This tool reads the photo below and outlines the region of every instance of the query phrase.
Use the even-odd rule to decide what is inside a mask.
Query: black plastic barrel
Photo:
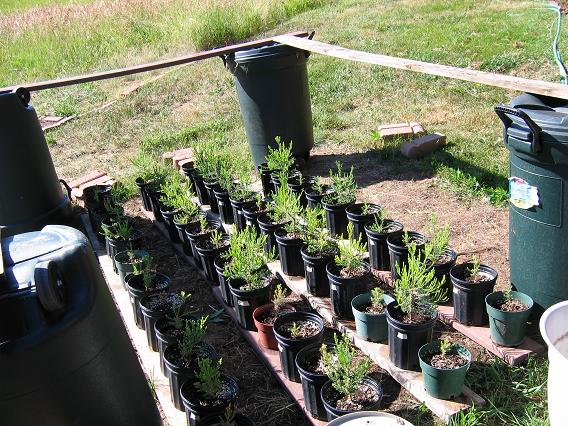
[[[5,270],[5,279],[0,278],[0,376],[2,380],[0,391],[0,409],[3,425],[74,425],[81,424],[104,425],[162,425],[161,419],[147,381],[104,279],[100,267],[89,242],[81,232],[65,226],[47,226],[42,231],[21,234],[3,239],[1,243]]]
[[[64,194],[56,173],[42,129],[34,108],[29,104],[30,96],[26,89],[18,89],[12,92],[0,93],[0,227],[3,237],[19,233],[38,230],[47,224],[66,223],[71,219],[71,207],[69,197]]]
[[[256,167],[265,161],[269,146],[276,147],[275,138],[280,136],[284,142],[293,141],[293,156],[307,158],[314,143],[307,69],[308,52],[280,44],[276,44],[232,53],[225,58],[226,66],[233,75],[245,128],[254,163]]]

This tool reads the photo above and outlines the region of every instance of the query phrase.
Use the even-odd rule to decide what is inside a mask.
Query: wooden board
[[[304,38],[295,37],[290,35],[275,36],[273,40],[280,43],[312,52],[347,60],[378,65],[460,80],[529,93],[555,97],[562,99],[568,99],[568,85],[505,75],[426,62],[384,55],[349,49],[343,47]]]

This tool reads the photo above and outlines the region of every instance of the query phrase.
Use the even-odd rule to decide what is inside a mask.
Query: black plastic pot
[[[498,275],[496,270],[486,265],[480,265],[479,272],[483,273],[488,275],[488,280],[477,283],[470,283],[464,279],[467,270],[473,266],[472,263],[462,263],[453,267],[450,271],[450,278],[453,285],[453,294],[454,316],[459,323],[467,325],[480,326],[488,325],[489,320],[485,304],[485,298],[493,291]]]
[[[220,218],[223,223],[228,225],[233,224],[234,221],[233,210],[230,202],[229,193],[223,189],[219,187],[214,190],[215,197],[217,201],[217,205],[219,210],[219,214]]]
[[[137,178],[136,178],[135,182],[138,188],[140,196],[142,200],[144,210],[147,211],[151,211],[152,207],[150,198],[147,190],[149,186],[153,185],[153,181],[147,182],[143,179],[139,177]]]
[[[232,208],[234,224],[237,231],[243,231],[247,225],[246,219],[244,215],[243,208],[246,206],[254,205],[256,200],[250,199],[241,201],[230,198],[230,203]]]
[[[287,233],[282,227],[274,232],[275,238],[277,243],[281,266],[283,273],[290,276],[304,276],[304,264],[301,253],[301,249],[304,243],[301,238],[291,238],[287,237]]]
[[[102,223],[110,224],[111,220],[110,216],[106,210],[98,209],[88,210],[88,215],[93,231],[96,236],[98,241],[103,245],[105,241],[105,237],[102,233]]]
[[[343,396],[336,391],[333,387],[331,381],[327,381],[323,386],[321,392],[322,402],[326,411],[327,420],[331,421],[339,417],[356,411],[340,410],[335,407],[337,400]],[[373,379],[369,377],[364,377],[363,383],[373,388],[378,396],[378,401],[357,411],[376,411],[380,406],[383,395],[383,390],[381,385]],[[329,397],[333,395],[333,399]]]
[[[205,182],[204,180],[204,184],[207,191],[209,201],[209,205],[212,212],[218,214],[219,214],[219,208],[218,206],[216,197],[214,193],[215,190],[220,190],[220,188],[218,182],[214,181],[215,182]]]
[[[369,255],[369,261],[372,268],[378,270],[390,270],[390,259],[387,241],[387,237],[392,234],[401,234],[403,230],[403,225],[399,222],[386,219],[385,221],[388,225],[387,232],[381,233],[376,232],[369,229],[369,224],[364,227],[367,238]]]
[[[173,222],[174,226],[176,229],[181,245],[182,245],[183,253],[188,256],[192,256],[192,253],[187,236],[185,233],[185,229],[189,224],[189,222],[185,223],[183,223],[177,222],[174,218]]]
[[[136,324],[140,329],[145,330],[145,326],[140,305],[140,299],[151,292],[164,291],[168,289],[172,279],[165,275],[160,273],[155,273],[155,277],[152,281],[152,285],[149,290],[144,287],[143,282],[142,275],[129,274],[125,278],[125,283],[129,296],[130,301],[133,311],[133,316]]]
[[[260,235],[260,228],[258,224],[258,217],[262,214],[258,206],[254,203],[252,204],[243,206],[242,210],[244,218],[245,218],[246,226],[251,227]],[[262,208],[266,207],[263,204]]]
[[[322,205],[325,212],[326,220],[326,226],[331,236],[341,238],[348,238],[347,231],[348,220],[347,217],[346,208],[353,204],[353,202],[339,205],[328,203],[322,200]]]
[[[294,175],[296,176],[291,176],[288,180],[288,186],[295,196],[300,196],[300,204],[305,208],[308,204],[305,192],[305,189],[310,187],[316,182],[316,178],[312,176]]]
[[[124,289],[126,290],[125,279],[126,276],[134,271],[134,266],[135,262],[140,262],[145,257],[149,257],[149,252],[142,250],[133,250],[132,252],[134,259],[130,259],[130,252],[129,250],[123,251],[116,254],[114,259],[115,265],[117,269],[120,281]]]
[[[229,284],[228,280],[224,274],[224,269],[226,264],[228,260],[222,256],[218,256],[214,261],[214,266],[216,270],[219,282],[220,290],[224,301],[227,306],[232,307],[234,306],[233,298],[231,293]]]
[[[185,232],[195,261],[195,265],[200,269],[204,268],[203,267],[200,258],[198,251],[197,253],[196,244],[197,241],[210,235],[214,230],[218,230],[223,231],[221,224],[216,221],[212,220],[207,220],[208,224],[213,228],[205,233],[201,234],[198,232],[201,230],[199,221],[188,225],[185,229]]]
[[[368,292],[368,285],[370,269],[369,265],[365,263],[365,273],[361,276],[350,278],[344,278],[340,276],[338,267],[332,262],[327,265],[326,269],[330,285],[330,302],[333,315],[340,319],[354,319],[351,304],[352,299],[356,296]]]
[[[279,316],[274,322],[273,326],[274,332],[278,345],[282,371],[285,377],[294,382],[300,382],[301,380],[296,364],[296,356],[301,349],[307,346],[322,344],[324,327],[323,319],[315,314],[307,312],[291,312]],[[291,337],[285,326],[298,321],[309,321],[317,324],[319,329],[316,334],[305,338],[295,338]]]
[[[182,366],[178,364],[179,357],[179,347],[177,341],[165,347],[163,357],[169,382],[171,399],[175,407],[184,412],[184,408],[180,394],[180,390],[183,383],[195,377],[195,371],[198,367],[197,359],[209,358],[214,360],[217,356],[215,350],[211,345],[204,343],[200,349],[200,355],[191,360],[190,364]]]
[[[399,277],[396,270],[396,265],[400,263],[400,269],[407,262],[408,256],[408,248],[403,241],[404,233],[394,233],[387,236],[387,244],[389,252],[391,274],[393,282]],[[417,252],[421,252],[427,240],[427,237],[417,232],[412,231],[408,231],[408,235],[411,241],[415,241],[417,248]]]
[[[295,360],[297,369],[301,379],[304,401],[306,409],[313,417],[323,420],[326,420],[326,412],[321,397],[321,389],[328,380],[328,375],[314,372],[310,368],[310,361],[320,356],[320,345],[306,346],[298,352]]]
[[[323,297],[329,297],[330,293],[330,286],[326,268],[327,265],[334,260],[334,256],[321,257],[319,256],[313,256],[306,254],[305,247],[301,249],[301,254],[304,264],[305,275],[308,292],[314,296]]]
[[[260,230],[262,234],[267,236],[264,247],[266,252],[270,253],[274,250],[275,253],[278,253],[276,239],[275,235],[275,231],[282,228],[286,224],[284,223],[276,224],[271,221],[267,214],[261,214],[257,219]]]
[[[350,205],[346,208],[347,220],[353,224],[353,238],[358,239],[360,235],[362,242],[367,242],[367,236],[364,228],[367,224],[372,222],[379,213],[382,208],[381,206],[377,204],[367,203],[367,206],[375,212],[364,214],[363,209],[365,205],[364,203],[358,203]]]
[[[332,189],[327,185],[323,185],[322,188],[323,190],[320,192],[315,191],[312,186],[304,189],[305,196],[306,194],[307,206],[312,209],[322,208],[322,201],[323,197],[329,194],[333,193],[333,189]]]
[[[154,326],[155,322],[171,311],[173,298],[178,296],[177,294],[172,292],[153,292],[145,294],[140,300],[139,304],[147,337],[148,345],[153,351],[158,352],[158,343],[156,338]]]
[[[190,186],[190,190],[195,193],[195,186],[193,176],[195,170],[193,161],[189,161],[181,165],[181,169],[186,179]]]
[[[273,189],[274,193],[276,193],[277,189],[283,183],[281,182],[280,181],[280,177],[278,173],[274,173],[274,171],[271,171],[271,182]],[[298,170],[293,166],[289,170],[288,174],[288,178],[300,175],[300,171]]]
[[[397,367],[407,370],[417,370],[419,367],[419,362],[418,351],[424,344],[429,343],[432,339],[433,330],[437,316],[436,312],[428,322],[417,324],[408,324],[398,320],[402,314],[400,310],[397,306],[397,302],[393,301],[387,305],[388,341],[390,361]]]
[[[225,423],[222,422],[226,419],[224,414],[222,415],[214,415],[205,417],[200,421],[199,426],[223,426]],[[239,413],[236,413],[233,418],[234,426],[255,426],[254,422],[247,417]]]
[[[99,209],[106,210],[105,200],[112,200],[112,185],[108,184],[100,184],[86,187],[82,190],[83,194],[83,198],[85,205],[85,209],[90,210]]]
[[[252,290],[240,290],[246,284],[244,280],[238,279],[234,279],[229,281],[230,290],[234,303],[234,307],[238,317],[239,325],[247,330],[256,331],[253,316],[253,311],[260,306],[270,302],[272,287],[272,281],[263,288]]]
[[[274,189],[272,185],[271,180],[270,171],[266,162],[259,164],[258,168],[264,196],[266,197],[270,196]]]
[[[209,204],[209,195],[204,183],[203,178],[197,169],[194,169],[192,176],[196,194],[201,205],[205,205]]]
[[[433,266],[435,272],[435,276],[439,281],[444,280],[444,286],[446,290],[446,293],[450,301],[452,298],[452,293],[453,287],[451,279],[449,273],[450,271],[456,263],[457,257],[457,252],[451,248],[447,248],[444,252],[444,255],[451,259],[443,263],[435,263]]]
[[[220,247],[212,248],[207,247],[207,243],[209,242],[209,238],[203,238],[196,241],[195,246],[200,259],[207,279],[211,281],[215,285],[219,285],[219,279],[214,264],[215,258],[229,249],[229,236],[226,235],[222,237],[226,244]]]
[[[163,354],[166,347],[171,344],[178,341],[183,335],[183,327],[180,329],[176,329],[171,323],[171,318],[167,315],[157,320],[154,325],[154,329],[158,345],[158,350],[160,357],[160,365],[162,374],[166,375],[167,373],[163,357]],[[187,320],[195,320],[196,318],[192,314],[182,315],[184,322]]]
[[[112,264],[114,272],[118,273],[114,259],[117,253],[127,250],[141,250],[144,243],[144,235],[141,230],[135,229],[132,234],[131,238],[126,240],[122,239],[118,240],[111,239],[110,237],[106,237],[106,242],[108,255],[112,260]]]
[[[173,243],[179,243],[181,242],[179,237],[178,232],[174,224],[174,216],[180,211],[173,207],[160,204],[160,211],[164,220],[164,223],[168,232],[168,236]]]
[[[186,413],[187,423],[190,426],[194,426],[201,425],[204,417],[215,415],[222,415],[228,407],[236,402],[239,390],[236,380],[232,377],[221,375],[221,385],[224,391],[228,393],[227,398],[222,400],[208,401],[207,405],[203,404],[204,400],[201,396],[199,391],[195,385],[195,381],[190,379],[181,386],[180,395]]]
[[[163,193],[156,187],[150,187],[146,189],[150,200],[151,210],[157,222],[163,222],[163,218],[160,209],[160,199]]]

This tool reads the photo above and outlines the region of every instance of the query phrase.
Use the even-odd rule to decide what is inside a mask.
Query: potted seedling
[[[217,205],[219,209],[219,214],[221,221],[225,224],[229,225],[233,224],[234,220],[233,210],[230,201],[230,195],[229,193],[232,189],[234,184],[233,179],[232,169],[228,161],[223,161],[220,165],[218,172],[218,186],[214,188],[213,192],[217,201]]]
[[[363,227],[366,234],[369,254],[369,262],[372,268],[376,270],[390,270],[390,257],[387,243],[387,239],[390,234],[402,233],[403,229],[403,225],[399,222],[393,220],[387,219],[387,211],[383,208],[375,215],[372,222],[368,223]]]
[[[118,271],[120,281],[124,289],[126,289],[125,277],[130,273],[134,272],[136,265],[142,263],[144,258],[149,256],[148,252],[144,250],[126,250],[116,254],[114,259],[115,261],[115,265]]]
[[[408,370],[418,369],[418,349],[431,340],[434,326],[437,315],[436,303],[445,302],[447,299],[443,281],[437,279],[431,264],[423,261],[423,257],[414,243],[409,243],[407,263],[397,266],[398,275],[394,283],[394,296],[395,300],[387,305],[388,340],[390,361],[397,367]],[[431,244],[425,244],[424,249],[424,256],[428,257],[432,250]]]
[[[324,369],[330,380],[324,384],[321,390],[321,396],[327,415],[328,421],[352,412],[378,410],[383,394],[382,388],[379,383],[367,376],[371,363],[367,357],[357,358],[356,350],[350,344],[348,336],[344,334],[340,339],[334,334],[335,346],[331,349],[322,344],[321,350]]]
[[[356,203],[348,206],[346,209],[347,218],[353,225],[353,237],[358,238],[361,234],[362,241],[366,243],[367,241],[367,236],[364,229],[365,225],[372,222],[377,218],[380,218],[382,208],[379,204],[365,203]]]
[[[266,214],[259,215],[257,219],[261,234],[266,235],[266,242],[265,249],[267,253],[271,252],[274,249],[278,251],[275,233],[278,229],[282,228],[289,220],[290,215],[287,209],[289,208],[292,197],[290,196],[291,192],[289,188],[286,185],[278,187],[273,197],[273,206]]]
[[[159,188],[165,173],[165,165],[162,163],[157,161],[154,156],[149,153],[148,150],[142,147],[131,161],[135,168],[137,177],[135,180],[137,186],[143,203],[144,210],[149,211],[154,211],[152,200],[150,194]]]
[[[454,266],[450,271],[450,276],[453,286],[453,294],[454,316],[459,323],[467,325],[480,326],[488,325],[488,316],[485,304],[485,298],[493,291],[498,275],[496,270],[488,266],[481,263],[478,257],[474,255],[471,261]]]
[[[274,230],[274,235],[278,248],[282,271],[284,274],[292,276],[304,276],[304,265],[301,254],[301,249],[304,244],[304,226],[301,214],[303,209],[300,205],[299,196],[293,194],[291,190],[286,186],[282,186],[277,192],[274,198],[275,207],[274,208],[275,212],[281,212],[280,216],[285,223],[281,228]]]
[[[300,201],[300,205],[304,208],[308,206],[305,190],[310,187],[316,183],[316,178],[312,176],[307,176],[299,173],[289,177],[287,181],[288,186],[294,195],[298,196]]]
[[[275,139],[277,146],[276,148],[268,147],[267,164],[271,179],[272,188],[272,192],[276,192],[282,183],[286,186],[288,178],[294,171],[294,165],[295,161],[292,152],[292,143],[285,144],[278,135]]]
[[[184,382],[195,377],[195,372],[198,367],[198,360],[207,358],[213,360],[217,357],[214,348],[205,341],[207,330],[208,316],[204,316],[199,319],[186,321],[184,325],[183,333],[180,339],[167,346],[163,356],[169,382],[171,398],[176,408],[180,410],[185,410],[180,395],[180,388]]]
[[[405,265],[409,254],[409,246],[412,245],[416,247],[416,254],[419,255],[423,250],[424,246],[428,240],[426,236],[420,233],[412,231],[405,231],[401,232],[388,234],[387,243],[389,254],[391,275],[394,282],[397,278],[398,268],[399,268]],[[426,257],[421,256],[423,260]]]
[[[466,374],[471,362],[471,354],[469,350],[463,346],[446,339],[443,340],[431,342],[424,345],[420,348],[418,354],[425,386],[427,393],[435,398],[444,399],[449,399],[461,395]]]
[[[230,203],[232,208],[235,226],[237,231],[243,230],[247,225],[243,210],[244,206],[251,206],[255,204],[256,198],[256,194],[251,188],[251,171],[246,165],[241,167],[236,167],[236,175],[237,181],[233,183],[233,185],[230,191]]]
[[[150,256],[142,257],[142,262],[133,264],[134,271],[125,277],[125,284],[130,297],[129,298],[132,306],[134,319],[136,324],[140,329],[145,330],[144,322],[140,306],[140,299],[150,292],[163,291],[167,290],[171,282],[170,278],[163,274],[157,272],[154,259]]]
[[[313,183],[304,189],[305,194],[307,202],[307,207],[313,209],[318,208],[322,208],[322,199],[327,195],[331,194],[334,190],[328,185],[323,183],[320,177],[315,177]]]
[[[294,382],[300,382],[300,376],[295,363],[296,356],[301,349],[307,346],[314,345],[318,345],[322,342],[324,329],[322,318],[315,314],[307,312],[292,312],[279,316],[274,322],[273,327],[278,346],[282,371],[286,378]]]
[[[200,423],[200,426],[254,426],[254,423],[247,417],[241,414],[236,412],[236,403],[226,408],[225,413],[212,415],[203,418]]]
[[[304,210],[304,245],[301,250],[301,253],[304,264],[305,275],[308,292],[313,295],[323,297],[328,297],[330,293],[329,280],[326,268],[327,264],[333,261],[338,252],[338,245],[336,240],[330,238],[328,230],[325,227],[324,211],[319,207],[317,208]]]
[[[222,232],[222,226],[218,221],[207,219],[206,216],[200,216],[198,220],[190,224],[185,228],[185,232],[195,261],[195,265],[201,270],[203,266],[196,246],[197,241],[208,237],[212,232],[217,231]]]
[[[219,279],[214,264],[215,258],[229,249],[229,237],[221,232],[220,230],[215,230],[210,234],[203,238],[199,239],[195,242],[195,246],[200,259],[207,279],[211,281],[215,285],[219,285]]]
[[[303,347],[296,356],[296,366],[301,380],[305,406],[307,411],[315,418],[323,420],[327,419],[326,412],[321,397],[321,388],[329,379],[325,370],[321,355],[320,345],[317,344]]]
[[[259,343],[264,347],[268,349],[277,350],[278,348],[273,329],[274,321],[280,316],[287,313],[295,311],[294,307],[286,303],[286,292],[281,284],[277,283],[274,290],[271,303],[260,306],[253,311],[253,317],[255,326],[258,331]]]
[[[110,227],[103,226],[102,231],[106,241],[107,253],[112,260],[113,270],[118,273],[114,259],[117,253],[130,249],[133,250],[138,250],[142,248],[143,242],[143,233],[140,231],[135,229],[130,220],[125,217],[120,217]]]
[[[192,147],[194,155],[194,169],[192,173],[192,178],[198,200],[201,205],[207,205],[210,203],[207,189],[204,184],[204,171],[209,171],[209,159],[212,154],[207,144],[202,143]]]
[[[347,230],[348,219],[347,218],[346,208],[354,203],[356,199],[357,184],[356,184],[353,173],[353,166],[348,173],[343,173],[342,168],[342,164],[338,161],[336,164],[337,171],[330,170],[330,178],[333,191],[322,198],[322,205],[326,214],[326,224],[331,236],[344,238],[348,237]]]
[[[242,209],[245,222],[247,227],[251,227],[255,229],[257,233],[261,233],[258,221],[258,216],[268,212],[272,208],[268,200],[264,198],[260,193],[257,193],[255,197],[254,203],[247,204],[243,205]]]
[[[367,291],[370,269],[369,265],[364,259],[366,252],[366,246],[359,237],[357,240],[351,238],[343,244],[338,244],[339,254],[335,256],[334,262],[329,263],[326,268],[328,277],[330,284],[330,301],[333,315],[340,319],[353,319],[353,314],[351,306],[351,301],[354,297]],[[348,224],[348,233],[351,234],[354,225]]]
[[[449,296],[452,290],[451,280],[449,274],[450,269],[455,265],[457,257],[456,251],[449,247],[449,240],[450,234],[449,225],[446,224],[444,227],[439,226],[437,222],[437,216],[432,214],[428,228],[429,240],[432,246],[432,251],[427,261],[432,262],[437,278],[440,280],[445,277],[446,290]]]
[[[173,217],[173,223],[178,233],[178,236],[182,244],[184,254],[191,256],[193,255],[189,241],[189,240],[185,231],[190,224],[195,224],[205,215],[195,203],[190,199],[193,195],[190,191],[189,187],[187,187],[187,192],[175,199],[174,203],[176,208],[178,211]]]
[[[187,195],[189,188],[188,184],[182,180],[182,176],[177,173],[172,173],[160,187],[161,192],[160,203],[160,211],[164,220],[169,237],[172,242],[177,243],[181,242],[179,236],[178,232],[174,224],[174,216],[180,212],[180,210],[177,206],[179,205],[179,199]]]
[[[244,329],[256,331],[252,312],[258,307],[269,303],[272,288],[275,278],[265,265],[274,259],[273,253],[267,254],[264,249],[266,236],[257,234],[253,229],[248,228],[240,233],[240,239],[237,245],[240,249],[231,251],[231,262],[225,266],[224,274],[228,280],[230,291],[234,304],[239,323]]]
[[[186,321],[196,319],[194,316],[188,313],[189,303],[188,303],[191,296],[189,292],[182,291],[179,293],[180,297],[175,300],[172,306],[172,310],[164,316],[156,321],[154,325],[154,329],[158,346],[158,350],[160,357],[160,365],[162,373],[166,375],[165,362],[164,364],[163,354],[166,347],[170,344],[178,340],[182,337]]]
[[[153,351],[158,352],[158,344],[155,332],[155,322],[172,311],[174,307],[179,305],[181,303],[187,303],[187,299],[184,292],[160,291],[162,292],[151,292],[142,297],[139,302],[145,329],[147,337],[148,345]]]
[[[392,297],[384,293],[380,288],[377,287],[372,289],[370,293],[365,293],[354,297],[351,302],[353,313],[355,319],[356,331],[358,336],[365,340],[373,342],[378,342],[386,340],[388,336],[388,330],[386,318],[386,308],[388,304],[395,300]]]
[[[204,186],[208,195],[209,205],[212,212],[218,214],[219,210],[216,198],[214,192],[215,189],[219,189],[219,182],[218,182],[220,170],[225,167],[225,159],[220,156],[218,148],[214,144],[213,142],[203,142],[197,147],[197,151],[199,154],[199,170],[203,179]]]
[[[532,298],[525,294],[517,291],[513,291],[510,284],[502,291],[493,292],[485,297],[487,313],[488,313],[491,336],[492,341],[499,345],[504,346],[513,347],[521,345],[524,342],[526,322],[530,315],[533,304]]]
[[[214,360],[207,358],[197,359],[198,366],[195,372],[195,377],[185,382],[181,387],[180,394],[185,410],[187,418],[187,424],[191,426],[200,425],[203,418],[209,415],[220,415],[224,413],[227,407],[235,403],[239,390],[236,380],[232,377],[227,376],[221,373],[221,369],[222,359]]]

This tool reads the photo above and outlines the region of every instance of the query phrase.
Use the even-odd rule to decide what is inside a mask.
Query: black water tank
[[[82,233],[66,226],[50,225],[40,231],[21,234],[3,239],[1,245],[5,272],[0,283],[0,424],[14,426],[49,425],[161,425],[161,419],[154,399],[130,341],[103,277],[99,264],[89,243]]]

